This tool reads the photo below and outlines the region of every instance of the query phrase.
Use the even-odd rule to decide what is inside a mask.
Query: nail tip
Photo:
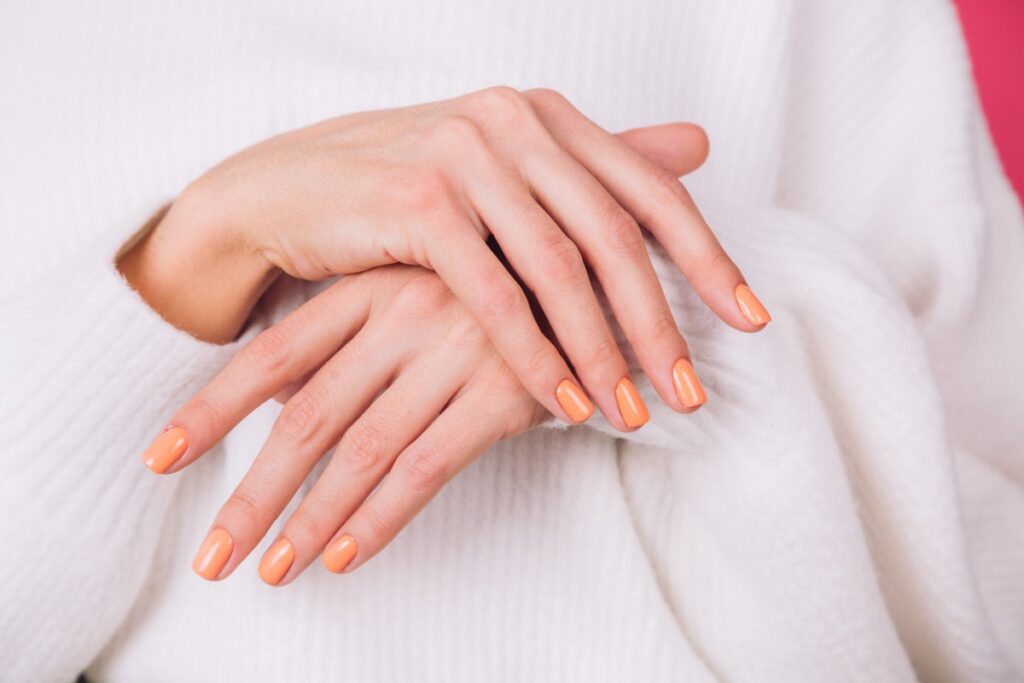
[[[574,424],[580,424],[586,421],[593,415],[594,409],[593,403],[583,390],[572,380],[564,379],[558,385],[555,392],[556,399],[566,415]]]
[[[329,571],[335,574],[339,574],[344,573],[351,563],[358,551],[358,548],[354,538],[348,535],[344,535],[322,553],[321,558],[324,567]]]

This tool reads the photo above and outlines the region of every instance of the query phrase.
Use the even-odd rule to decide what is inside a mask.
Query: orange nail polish
[[[322,561],[325,567],[330,571],[334,573],[341,573],[347,566],[355,556],[357,552],[357,545],[355,539],[351,536],[346,534],[340,537],[326,548],[322,556]]]
[[[186,452],[189,442],[187,431],[180,427],[173,427],[162,434],[147,448],[142,457],[144,463],[155,473],[160,474],[164,472]]]
[[[563,409],[573,422],[580,423],[586,421],[592,415],[594,406],[584,391],[571,380],[565,378],[556,388],[556,398]]]
[[[771,316],[767,310],[746,284],[741,284],[736,287],[734,294],[737,304],[741,312],[748,321],[755,325],[762,325],[766,324],[772,320]]]
[[[270,547],[261,560],[259,567],[259,573],[263,581],[271,585],[277,585],[288,571],[293,563],[295,554],[294,547],[287,539],[280,538]]]
[[[694,370],[690,361],[684,358],[680,358],[673,367],[672,372],[673,385],[678,398],[682,404],[688,408],[696,408],[706,403],[706,395],[702,385]]]
[[[628,377],[624,377],[618,383],[615,390],[616,400],[622,417],[626,425],[631,428],[640,427],[648,421],[649,414],[646,406],[632,382]]]
[[[230,535],[223,529],[219,528],[212,531],[205,540],[193,561],[192,568],[195,573],[208,580],[212,580],[217,577],[230,556],[233,548],[233,541]]]

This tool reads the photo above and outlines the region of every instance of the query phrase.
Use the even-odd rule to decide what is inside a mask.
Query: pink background
[[[957,0],[964,32],[970,49],[976,79],[987,118],[1007,174],[1020,197],[1024,198],[1024,0]]]

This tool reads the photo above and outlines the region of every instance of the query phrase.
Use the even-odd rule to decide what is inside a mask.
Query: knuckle
[[[615,203],[610,202],[602,209],[603,223],[603,233],[606,245],[617,253],[633,257],[640,255],[645,249],[643,238],[638,225],[633,219],[622,207]]]
[[[707,266],[706,267],[709,272],[713,272],[718,270],[735,269],[735,266],[727,252],[724,249],[718,248],[709,255],[706,259]]]
[[[222,411],[212,398],[208,394],[201,393],[194,398],[191,406],[209,433],[216,433],[219,426],[224,424],[224,419]]]
[[[501,85],[480,90],[472,96],[475,103],[485,114],[503,118],[521,113],[530,106],[521,92],[511,86]]]
[[[307,498],[303,503],[293,514],[289,520],[286,536],[294,542],[303,539],[318,539],[326,535],[323,525],[324,515],[318,514],[318,510],[310,507],[311,499]]]
[[[278,326],[273,326],[263,331],[256,336],[246,349],[246,354],[249,361],[258,371],[264,374],[275,374],[280,372],[288,362],[290,342],[289,335]]]
[[[621,353],[618,347],[612,339],[604,338],[595,343],[589,350],[587,354],[587,366],[595,368],[604,367],[611,363],[623,364]]]
[[[237,523],[254,528],[259,526],[264,517],[264,508],[253,495],[243,490],[237,490],[232,493],[224,507],[223,512]]]
[[[363,474],[376,471],[382,468],[387,457],[385,433],[382,428],[364,418],[362,422],[348,432],[342,442],[340,454],[347,469],[356,474]]]
[[[474,318],[462,309],[448,321],[443,330],[446,347],[456,350],[468,350],[481,347],[487,339],[486,335]]]
[[[492,375],[490,382],[498,395],[510,395],[526,393],[519,379],[511,368],[499,358],[497,363],[494,364]]]
[[[377,544],[385,542],[393,536],[396,532],[391,521],[385,516],[384,512],[374,505],[367,504],[362,507],[358,514],[358,523],[369,533],[360,535],[361,539],[367,536],[375,540]],[[363,544],[360,543],[361,549]]]
[[[733,271],[738,276],[738,271],[728,254],[720,246],[716,246],[706,253],[701,254],[694,260],[696,277],[705,278],[710,278],[720,271]]]
[[[545,274],[547,278],[561,283],[570,282],[576,284],[581,281],[586,272],[582,255],[574,243],[561,235],[557,235],[553,238],[549,238],[544,251],[545,267]]]
[[[498,321],[521,313],[527,304],[525,296],[519,287],[510,279],[493,277],[491,282],[484,289],[480,307],[482,315],[489,320]]]
[[[654,190],[653,202],[676,209],[680,205],[692,210],[696,208],[691,196],[677,176],[662,167],[654,166],[651,172]]]
[[[451,210],[453,206],[452,190],[446,175],[439,169],[432,166],[414,169],[401,182],[401,191],[398,196],[407,210],[418,215],[431,214]]]
[[[554,89],[546,88],[529,89],[525,94],[528,98],[539,106],[546,108],[562,108],[567,106],[571,106],[569,100],[562,94]]]
[[[436,447],[420,446],[409,450],[402,459],[402,470],[405,476],[414,488],[420,491],[426,491],[438,489],[444,484],[448,477],[450,468],[445,452]]]
[[[453,113],[442,117],[435,122],[430,132],[430,137],[433,143],[440,149],[446,151],[458,150],[465,151],[467,145],[483,146],[484,138],[482,130],[472,119],[467,116]]]
[[[448,304],[451,294],[444,282],[436,274],[428,273],[417,277],[409,281],[403,286],[396,299],[396,307],[402,317],[418,319],[431,317]]]
[[[552,355],[553,351],[542,344],[538,344],[535,348],[530,350],[526,358],[524,366],[525,376],[532,377],[544,377],[549,375],[548,370],[551,365]]]
[[[647,328],[647,335],[650,340],[656,343],[664,342],[674,340],[680,338],[680,332],[673,318],[669,315],[662,314],[657,316],[652,323]]]
[[[307,390],[303,390],[293,396],[287,403],[278,417],[276,427],[285,438],[294,443],[302,444],[308,442],[321,432],[323,425],[323,414],[319,404]]]
[[[545,408],[531,399],[528,403],[524,401],[521,406],[511,411],[504,429],[501,434],[501,440],[512,438],[527,431],[540,423],[550,415]]]

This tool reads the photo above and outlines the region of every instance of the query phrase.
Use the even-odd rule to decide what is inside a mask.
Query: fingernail
[[[345,534],[329,545],[325,550],[322,556],[322,561],[325,567],[330,571],[334,573],[341,573],[348,565],[357,553],[357,545],[355,540],[352,536]]]
[[[633,428],[640,427],[648,421],[649,414],[646,406],[632,382],[628,377],[624,377],[618,383],[615,390],[616,399],[622,418],[627,426]]]
[[[223,529],[219,528],[214,530],[209,534],[192,562],[192,570],[204,579],[211,580],[216,578],[231,554],[233,547],[233,541],[230,535]]]
[[[142,456],[143,462],[155,473],[160,474],[164,472],[186,452],[189,442],[187,431],[180,427],[174,427],[163,432],[147,449]]]
[[[694,370],[690,361],[685,358],[680,358],[673,367],[672,372],[673,385],[678,398],[683,405],[688,408],[696,408],[706,403],[706,395],[701,383]]]
[[[277,585],[288,571],[293,562],[295,554],[294,547],[287,539],[280,538],[270,547],[261,560],[259,567],[259,573],[263,581],[271,585]]]
[[[572,421],[578,423],[586,421],[592,415],[594,407],[591,401],[583,390],[571,380],[565,379],[556,387],[556,397],[560,405]]]
[[[766,324],[772,320],[771,316],[767,310],[748,286],[744,284],[740,284],[735,289],[734,294],[737,304],[741,312],[748,321],[755,325],[762,325]]]

